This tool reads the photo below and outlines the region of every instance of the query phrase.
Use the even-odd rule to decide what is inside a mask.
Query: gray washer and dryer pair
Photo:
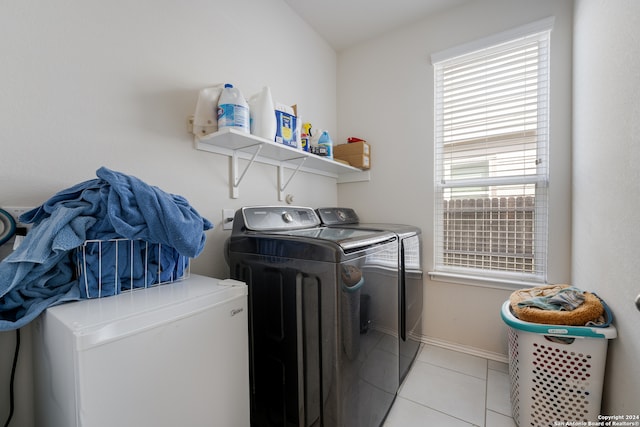
[[[323,225],[330,227],[349,228],[364,230],[389,231],[397,235],[399,239],[399,258],[400,262],[399,283],[399,320],[400,384],[404,380],[419,350],[422,333],[423,305],[423,273],[421,263],[421,229],[413,225],[377,223],[361,223],[355,209],[340,207],[317,208],[317,212]]]
[[[322,226],[314,208],[283,206],[244,207],[236,212],[226,251],[231,277],[247,283],[249,296],[249,331],[251,402],[251,426],[256,427],[372,427],[381,426],[398,392],[400,367],[398,326],[399,270],[399,238],[394,232]]]

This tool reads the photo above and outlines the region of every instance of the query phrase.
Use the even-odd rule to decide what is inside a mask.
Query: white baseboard
[[[447,341],[439,339],[422,336],[421,340],[424,344],[436,346],[476,356],[503,363],[508,363],[508,356],[501,353],[490,352],[486,350]]]

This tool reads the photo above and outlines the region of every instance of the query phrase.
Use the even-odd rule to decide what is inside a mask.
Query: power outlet
[[[235,211],[234,209],[223,209],[222,219],[223,229],[226,230],[232,230],[233,228],[233,223],[234,219]]]
[[[33,209],[33,207],[2,207],[2,209],[9,213],[14,219],[16,223],[16,227],[18,228],[22,227],[26,228],[30,228],[32,224],[26,224],[19,221],[19,216]]]

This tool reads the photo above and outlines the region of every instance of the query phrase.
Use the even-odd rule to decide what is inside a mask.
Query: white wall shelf
[[[239,198],[239,187],[247,171],[254,162],[275,165],[278,170],[278,184],[279,200],[284,200],[284,193],[287,187],[298,171],[303,171],[329,177],[336,178],[338,183],[369,181],[371,173],[333,160],[296,149],[230,128],[226,128],[217,132],[204,136],[194,136],[195,149],[228,156],[232,158],[231,191],[233,198]],[[249,162],[241,172],[238,165],[239,159],[247,160]],[[284,169],[292,169],[290,176],[285,182]]]

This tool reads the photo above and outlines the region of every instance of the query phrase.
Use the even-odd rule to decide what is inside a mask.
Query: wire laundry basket
[[[171,283],[188,278],[190,274],[190,258],[181,255],[173,248],[166,245],[148,242],[143,240],[121,239],[116,238],[107,240],[87,240],[75,251],[75,262],[79,288],[82,299],[100,298],[119,294],[124,292]]]

